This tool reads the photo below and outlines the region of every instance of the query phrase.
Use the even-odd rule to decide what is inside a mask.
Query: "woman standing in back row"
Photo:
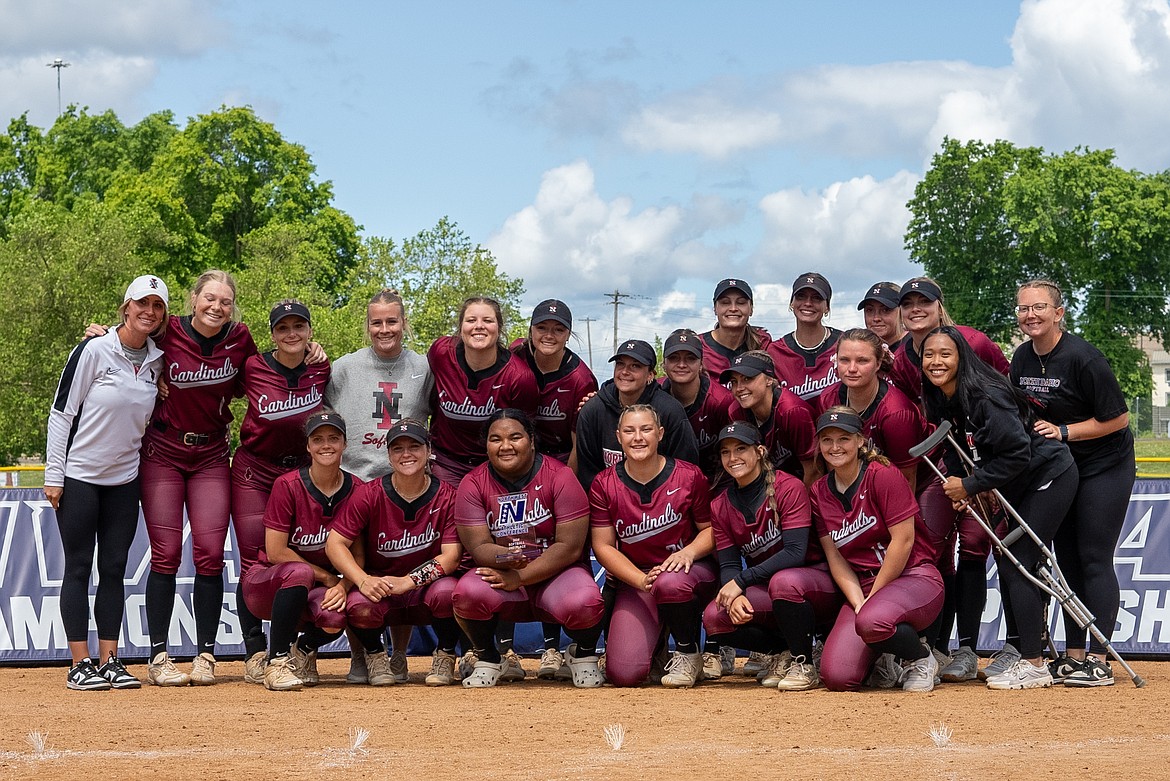
[[[767,331],[762,328],[750,325],[749,319],[753,313],[753,291],[746,281],[735,279],[724,279],[719,282],[714,290],[713,305],[717,321],[713,329],[698,336],[702,349],[702,362],[710,376],[717,377],[728,368],[734,358],[748,351],[766,349],[772,340]]]
[[[1120,595],[1113,559],[1135,478],[1134,444],[1126,402],[1107,360],[1097,349],[1077,335],[1064,330],[1065,307],[1060,289],[1048,280],[1026,282],[1017,293],[1017,317],[1021,331],[1030,338],[1018,347],[1010,364],[1013,382],[1044,405],[1033,430],[1046,438],[1066,442],[1077,465],[1080,480],[1075,499],[1055,536],[1055,553],[1074,593],[1081,596],[1101,629],[1109,634],[1115,625]],[[1049,666],[1055,681],[1070,687],[1111,686],[1114,681],[1104,646],[1094,638],[1089,641],[1089,654],[1085,653],[1086,632],[1065,614],[1064,619],[1067,646],[1065,654]]]

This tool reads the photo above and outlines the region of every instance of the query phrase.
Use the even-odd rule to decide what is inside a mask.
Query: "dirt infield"
[[[926,696],[884,691],[777,693],[738,675],[689,690],[627,689],[574,690],[569,684],[528,681],[491,690],[429,689],[421,684],[430,659],[412,658],[410,684],[378,689],[344,684],[348,660],[322,660],[323,685],[307,691],[278,694],[242,682],[242,662],[219,664],[220,683],[212,687],[111,692],[70,692],[64,686],[65,668],[0,668],[0,778],[41,779],[76,778],[100,772],[105,778],[198,779],[346,778],[561,779],[758,778],[951,779],[1127,777],[1133,779],[1170,778],[1170,663],[1136,663],[1149,685],[1140,690],[1118,677],[1117,686],[1092,690],[1054,689],[995,693],[978,684],[945,684]],[[602,730],[613,723],[625,726],[625,744],[616,752],[607,745]],[[951,729],[950,745],[937,748],[928,733],[935,724]],[[359,749],[351,750],[358,729],[370,733]],[[144,678],[145,667],[133,664],[130,670]]]

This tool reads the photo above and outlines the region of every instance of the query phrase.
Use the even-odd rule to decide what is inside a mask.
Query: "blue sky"
[[[635,296],[621,312],[623,337],[664,335],[675,326],[710,327],[710,291],[721,276],[744,276],[757,288],[756,320],[778,335],[791,329],[787,286],[803,270],[822,270],[835,286],[833,325],[856,325],[855,303],[870,282],[913,275],[902,244],[907,215],[904,206],[943,136],[1009,140],[1057,151],[1080,145],[1116,148],[1121,164],[1147,171],[1166,169],[1170,140],[1162,125],[1170,96],[1170,11],[1165,0],[1033,0],[1026,2],[470,2],[220,3],[195,0],[107,0],[42,3],[0,0],[0,120],[28,111],[33,123],[48,126],[57,112],[54,72],[44,64],[59,56],[73,64],[61,74],[64,102],[113,110],[129,125],[153,110],[172,109],[180,118],[245,103],[311,153],[320,177],[333,182],[336,203],[373,234],[401,239],[451,216],[474,240],[492,249],[502,269],[527,281],[527,305],[552,295],[568,301],[578,318],[595,317],[595,352],[613,324],[602,293],[616,287]]]

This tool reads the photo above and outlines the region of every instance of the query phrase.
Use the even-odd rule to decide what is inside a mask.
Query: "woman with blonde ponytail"
[[[712,502],[711,513],[722,586],[715,600],[706,607],[703,618],[708,634],[723,644],[766,655],[767,661],[758,678],[764,686],[787,690],[803,690],[818,687],[819,681],[812,659],[813,636],[818,616],[831,617],[841,601],[817,544],[811,534],[811,512],[808,494],[799,478],[774,470],[767,458],[767,449],[757,428],[741,420],[724,427],[718,440],[723,467],[735,483]]]

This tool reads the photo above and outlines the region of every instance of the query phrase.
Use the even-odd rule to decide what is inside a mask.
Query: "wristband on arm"
[[[410,572],[408,576],[415,584],[416,587],[421,587],[429,584],[437,580],[446,574],[441,564],[438,563],[436,559],[433,558],[420,565]]]

